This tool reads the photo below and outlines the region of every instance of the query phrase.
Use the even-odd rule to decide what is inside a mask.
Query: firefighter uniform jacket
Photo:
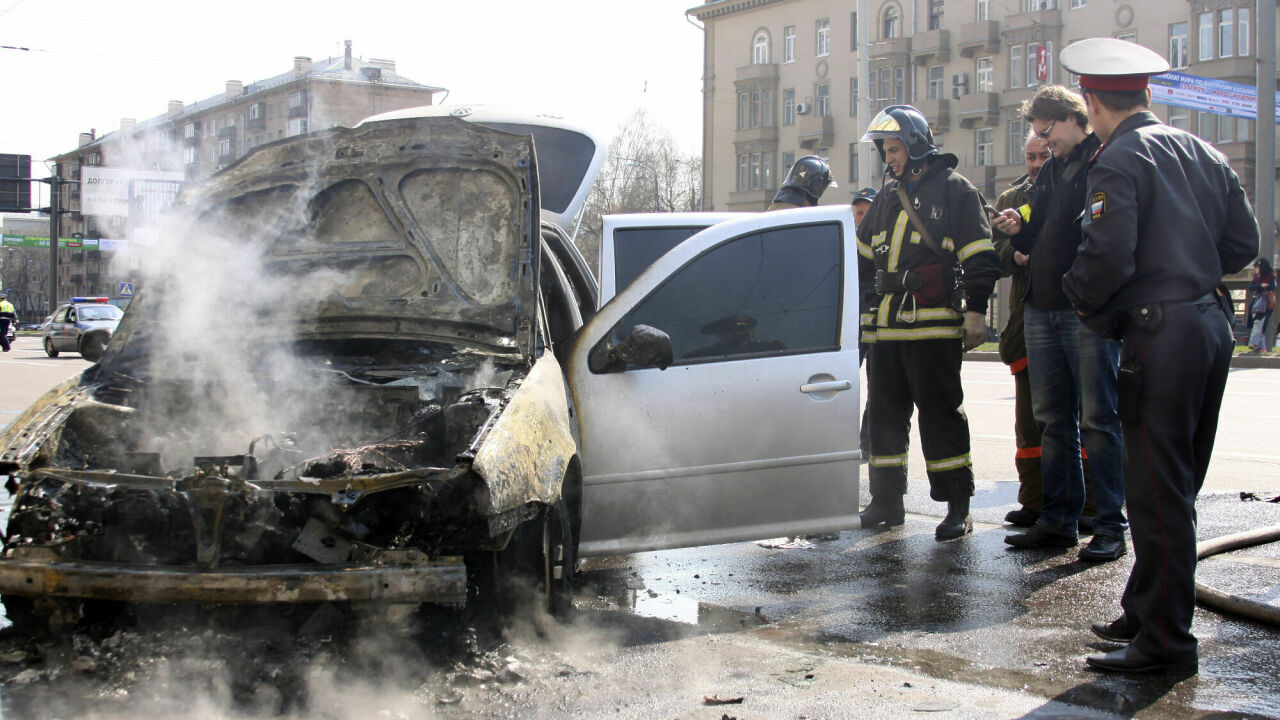
[[[916,294],[899,290],[880,295],[875,290],[877,269],[891,274],[944,262],[924,241],[901,206],[897,193],[899,181],[890,178],[874,201],[858,230],[859,276],[862,300],[862,342],[872,342],[962,338],[963,310],[985,313],[992,289],[1002,270],[991,240],[991,228],[979,193],[967,179],[953,171],[958,159],[952,154],[933,155],[931,164],[918,181],[908,184],[907,194],[915,210],[936,244],[961,268],[965,307],[958,311],[947,298],[932,305],[921,302]],[[954,277],[947,267],[946,278]]]

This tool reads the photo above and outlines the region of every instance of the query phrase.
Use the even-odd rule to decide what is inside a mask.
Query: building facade
[[[163,205],[172,196],[179,181],[197,181],[232,163],[256,147],[288,137],[337,126],[349,126],[366,117],[386,111],[433,104],[435,95],[445,89],[421,84],[396,74],[394,60],[354,58],[349,40],[344,56],[315,61],[308,57],[295,57],[290,71],[246,85],[239,81],[227,81],[224,92],[190,104],[171,100],[166,113],[143,121],[121,120],[119,130],[98,136],[93,132],[81,133],[77,148],[54,157],[55,173],[62,179],[80,181],[86,167],[159,172],[174,180],[146,181],[149,199]],[[73,183],[61,189],[60,204],[70,212],[62,217],[61,237],[87,240],[84,247],[59,249],[58,270],[59,299],[79,295],[113,295],[119,282],[132,280],[127,269],[114,266],[117,276],[107,277],[111,251],[103,250],[106,240],[124,241],[131,232],[129,216],[81,213],[82,185]],[[131,195],[131,213],[138,208]]]
[[[841,189],[824,194],[823,203],[847,202],[860,186],[880,186],[883,167],[873,145],[858,142],[871,118],[886,105],[908,103],[920,109],[928,119],[939,147],[959,157],[959,170],[991,199],[1024,173],[1021,148],[1028,129],[1017,110],[1044,83],[1077,86],[1077,80],[1060,66],[1057,55],[1066,44],[1088,37],[1111,36],[1136,42],[1167,56],[1172,67],[1183,73],[1255,85],[1256,14],[1253,0],[861,0],[715,0],[688,11],[705,25],[703,154],[705,209],[710,210],[761,210],[767,205],[795,157],[813,153],[827,158]],[[1151,109],[1166,123],[1199,134],[1226,154],[1253,197],[1255,122],[1154,103]]]

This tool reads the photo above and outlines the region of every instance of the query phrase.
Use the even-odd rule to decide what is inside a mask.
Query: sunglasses
[[[1056,125],[1056,120],[1051,122],[1049,126],[1044,130],[1035,134],[1037,137],[1043,140],[1047,140],[1051,132]]]

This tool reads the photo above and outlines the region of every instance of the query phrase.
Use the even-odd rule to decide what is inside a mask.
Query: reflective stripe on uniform
[[[936,326],[934,327],[900,328],[879,327],[876,332],[879,340],[916,340],[961,338],[963,333],[963,326]]]
[[[902,248],[902,240],[908,220],[908,214],[904,211],[900,210],[897,220],[894,226],[893,233],[890,239],[890,251],[886,270],[890,272],[897,272]]]
[[[958,260],[962,262],[966,260],[979,252],[995,250],[994,246],[990,239],[983,238],[978,240],[971,242],[961,248],[956,254]]]
[[[953,239],[949,237],[944,237],[941,243],[941,248],[946,251],[953,252],[955,248]]]
[[[874,260],[874,254],[870,246],[858,240],[857,245],[858,254],[863,257],[869,260]]]
[[[871,455],[869,461],[869,465],[873,467],[891,467],[906,466],[908,457],[906,453],[898,455],[884,456]]]
[[[894,294],[890,293],[881,297],[881,303],[878,309],[875,322],[878,327],[888,327],[889,321],[890,308]]]
[[[930,461],[926,460],[926,469],[929,471],[940,472],[958,469],[971,465],[971,460],[969,452],[962,455],[938,460]]]
[[[937,307],[935,308],[920,308],[916,310],[916,321],[957,320],[963,319],[960,313],[949,307]]]

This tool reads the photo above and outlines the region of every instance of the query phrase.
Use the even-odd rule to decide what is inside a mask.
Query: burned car
[[[677,214],[610,225],[600,287],[566,232],[603,157],[591,136],[550,117],[523,118],[428,109],[395,113],[260,148],[181,196],[182,240],[171,261],[150,273],[97,365],[53,390],[10,424],[0,441],[0,467],[14,495],[0,566],[0,595],[16,623],[87,601],[244,604],[342,601],[460,605],[496,594],[510,576],[528,580],[551,609],[569,606],[572,568],[580,555],[630,552],[853,527],[857,509],[857,315],[856,251],[848,206],[715,219]],[[713,343],[726,315],[767,342]]]

